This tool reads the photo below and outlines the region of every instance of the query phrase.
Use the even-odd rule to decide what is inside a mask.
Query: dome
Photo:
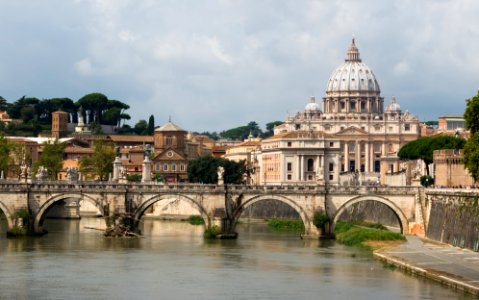
[[[392,97],[389,104],[388,105],[386,109],[387,114],[388,113],[399,112],[401,111],[399,104],[396,103],[396,101],[395,97]]]
[[[357,47],[356,48],[354,37],[352,43],[347,53],[347,57],[344,63],[342,64],[334,70],[327,84],[326,93],[336,92],[364,92],[380,94],[380,88],[373,72],[368,66],[361,61]]]
[[[305,111],[320,111],[321,109],[320,105],[318,103],[317,104],[314,96],[311,96],[310,101],[306,106],[305,109]]]

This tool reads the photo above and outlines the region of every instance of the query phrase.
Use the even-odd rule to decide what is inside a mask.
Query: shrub
[[[368,228],[356,225],[351,222],[346,222],[338,221],[336,225],[335,230],[336,239],[340,242],[346,245],[351,246],[358,246],[367,247],[362,243],[369,240],[375,241],[398,240],[405,240],[404,236],[398,233],[387,231],[388,230],[377,229],[370,226]],[[378,227],[376,223],[371,225]]]
[[[329,217],[323,212],[315,212],[313,219],[313,224],[319,229],[323,228],[329,221]]]
[[[131,174],[127,175],[127,180],[130,182],[140,182],[142,178],[143,177],[139,174]]]
[[[193,216],[189,216],[189,218],[187,220],[190,224],[195,225],[201,225],[205,224],[205,223],[202,217],[197,215],[191,215]]]
[[[434,184],[434,178],[428,175],[423,175],[425,176],[421,176],[420,181],[420,182],[422,186],[427,187]]]
[[[304,230],[304,225],[302,221],[302,220],[281,219],[273,218],[268,222],[268,226],[276,230],[293,231],[300,231]]]
[[[218,226],[215,225],[205,229],[204,236],[205,239],[215,239],[217,235],[221,233],[221,228]]]

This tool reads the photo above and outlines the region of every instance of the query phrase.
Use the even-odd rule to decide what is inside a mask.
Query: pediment
[[[181,160],[185,160],[185,157],[180,153],[174,149],[170,148],[168,149],[166,149],[161,152],[152,159],[155,161],[161,161],[170,160],[174,161]]]
[[[364,130],[363,129],[352,126],[347,128],[346,128],[336,133],[336,135],[360,135],[358,136],[364,135],[368,135],[368,133]]]

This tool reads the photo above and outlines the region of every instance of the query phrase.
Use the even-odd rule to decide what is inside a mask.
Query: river
[[[407,275],[398,270],[387,268],[364,252],[330,241],[300,240],[298,234],[273,232],[263,224],[238,224],[239,239],[205,242],[202,237],[203,227],[180,222],[169,222],[147,219],[144,224],[144,239],[118,239],[104,238],[101,232],[83,228],[104,226],[102,219],[86,218],[81,220],[46,220],[44,227],[49,230],[49,234],[39,238],[5,239],[5,223],[0,229],[0,299],[359,299],[474,299],[469,295],[455,291],[428,280]]]

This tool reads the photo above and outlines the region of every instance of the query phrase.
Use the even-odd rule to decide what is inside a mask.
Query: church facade
[[[397,154],[401,146],[420,137],[420,124],[418,118],[407,112],[403,112],[393,96],[386,107],[381,92],[378,82],[372,70],[361,60],[359,51],[353,39],[344,62],[335,69],[328,80],[325,93],[321,105],[317,103],[315,97],[311,97],[303,112],[299,112],[295,115],[287,118],[285,122],[274,129],[275,136],[279,136],[294,132],[309,132],[315,135],[321,134],[333,143],[337,141],[339,148],[337,162],[332,159],[332,164],[337,163],[338,170],[343,176],[352,173],[359,175],[364,180],[385,182],[386,174],[396,174],[402,171]],[[308,162],[293,159],[292,169],[299,169]],[[324,174],[325,178],[334,177],[335,171],[330,174]],[[324,147],[318,147],[317,152],[324,153]],[[283,164],[280,168],[289,168]],[[320,168],[318,162],[316,169]]]

